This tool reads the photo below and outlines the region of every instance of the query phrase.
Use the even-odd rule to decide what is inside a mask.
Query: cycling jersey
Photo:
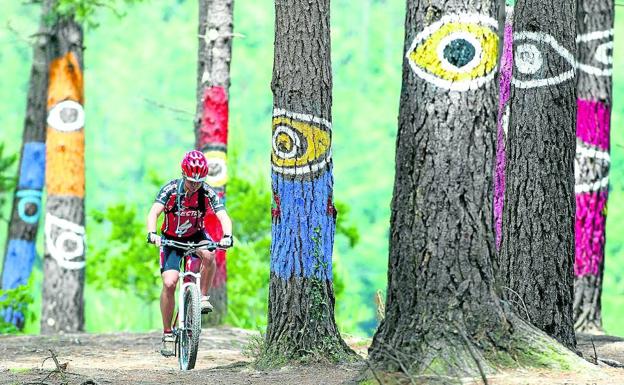
[[[180,238],[189,237],[204,229],[204,219],[207,209],[210,208],[215,213],[225,209],[222,203],[221,203],[217,194],[209,185],[205,183],[195,192],[189,196],[185,193],[184,186],[184,180],[181,178],[169,182],[161,188],[155,200],[164,205],[164,220],[161,230],[162,234],[171,237],[176,237]],[[199,200],[200,196],[203,197],[204,203]]]

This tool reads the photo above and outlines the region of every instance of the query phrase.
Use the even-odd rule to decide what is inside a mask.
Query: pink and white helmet
[[[198,182],[202,182],[206,179],[209,169],[207,161],[203,153],[197,150],[193,150],[186,153],[181,163],[182,175],[187,179],[191,181]]]

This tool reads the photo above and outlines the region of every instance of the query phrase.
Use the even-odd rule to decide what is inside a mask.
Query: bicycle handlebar
[[[174,248],[184,249],[186,253],[192,253],[198,250],[205,249],[211,251],[218,249],[227,249],[227,247],[220,246],[218,242],[211,241],[207,240],[201,241],[197,243],[191,242],[181,242],[165,239],[161,239],[161,245],[165,246],[176,247]]]

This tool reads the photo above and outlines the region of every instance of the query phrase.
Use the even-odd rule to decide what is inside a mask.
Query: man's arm
[[[157,221],[160,215],[164,210],[164,205],[159,202],[154,202],[148,214],[147,219],[147,229],[148,233],[156,233]],[[150,240],[160,247],[160,236],[152,234],[150,236]]]
[[[228,235],[231,236],[232,234],[232,222],[229,216],[225,210],[221,210],[217,212],[216,211],[216,215],[219,220],[221,224],[224,236]]]

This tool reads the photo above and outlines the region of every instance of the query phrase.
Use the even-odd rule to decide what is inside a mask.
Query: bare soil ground
[[[291,366],[277,370],[265,371],[255,370],[250,364],[252,358],[243,355],[242,350],[255,333],[239,329],[222,327],[204,330],[201,335],[200,350],[195,370],[185,372],[178,371],[177,358],[164,358],[160,354],[160,333],[72,334],[53,336],[0,336],[0,384],[66,384],[70,385],[109,384],[214,384],[240,385],[254,384],[267,385],[272,384],[287,385],[354,384],[365,367],[363,363],[336,365]],[[624,385],[624,369],[616,369],[597,365],[594,370],[579,372],[555,372],[543,370],[511,370],[488,378],[488,383],[495,385],[555,384],[566,385]],[[592,336],[598,357],[624,362],[624,339],[606,336]],[[348,337],[348,343],[364,358],[369,340]],[[594,357],[594,350],[589,336],[580,336],[579,348],[586,357]],[[54,351],[61,366],[66,365],[63,374],[59,374],[54,360],[46,358],[51,356],[50,349]],[[481,381],[465,379],[462,383],[481,383]]]

